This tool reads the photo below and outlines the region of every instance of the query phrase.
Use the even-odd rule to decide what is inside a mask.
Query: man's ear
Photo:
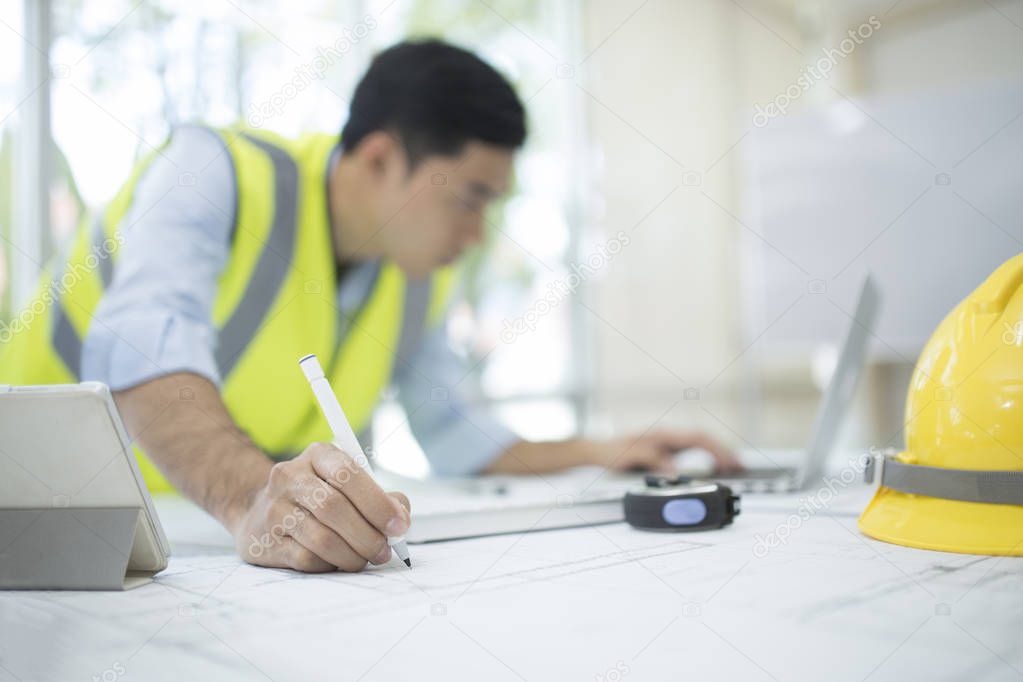
[[[363,166],[370,172],[374,179],[381,180],[389,176],[402,177],[407,173],[407,161],[401,140],[393,133],[388,131],[375,131],[368,134],[360,141],[356,153]]]

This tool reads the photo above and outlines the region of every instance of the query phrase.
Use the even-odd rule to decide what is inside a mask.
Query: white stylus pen
[[[345,452],[356,460],[366,473],[372,477],[372,471],[368,464],[368,460],[346,417],[336,396],[327,380],[315,354],[310,354],[300,359],[299,363],[309,383],[329,426],[333,433],[335,443]],[[405,537],[388,537],[387,541],[399,558],[411,569],[411,564]]]

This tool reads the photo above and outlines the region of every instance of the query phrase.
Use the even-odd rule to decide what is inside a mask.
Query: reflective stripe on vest
[[[60,303],[56,303],[52,342],[54,347],[68,369],[76,379],[81,377],[80,365],[82,350],[82,343],[72,326]]]
[[[219,333],[215,358],[221,377],[226,380],[241,354],[258,331],[281,287],[292,263],[295,248],[298,175],[297,164],[286,152],[253,136],[242,134],[246,139],[264,151],[272,161],[274,169],[274,213],[269,235],[244,295]]]

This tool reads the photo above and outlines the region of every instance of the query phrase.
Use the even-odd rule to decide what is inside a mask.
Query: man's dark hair
[[[412,167],[428,155],[458,155],[468,141],[477,141],[514,149],[522,145],[526,135],[524,107],[508,81],[492,67],[470,52],[437,40],[399,43],[378,54],[355,89],[350,108],[350,116],[340,133],[343,152],[354,150],[366,135],[379,130],[392,131],[400,137]]]

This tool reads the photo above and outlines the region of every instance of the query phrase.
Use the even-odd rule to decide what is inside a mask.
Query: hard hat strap
[[[871,483],[879,469],[879,482],[881,486],[902,492],[958,501],[998,504],[1023,505],[1023,471],[960,470],[902,463],[895,457],[880,455],[875,458],[875,463],[865,471],[865,479]]]

